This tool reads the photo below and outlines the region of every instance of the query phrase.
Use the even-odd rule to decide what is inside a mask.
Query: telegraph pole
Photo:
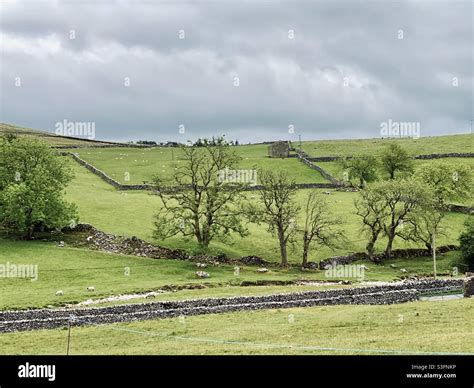
[[[436,230],[437,229],[433,230],[433,241],[432,245],[433,255],[433,263],[434,275],[434,279],[438,278],[437,277],[437,273],[436,256]]]
[[[299,136],[299,143],[300,153],[302,151],[301,136],[301,134],[297,135]]]
[[[71,324],[75,321],[75,317],[74,315],[70,315],[68,321],[68,330],[67,347],[67,351],[66,355],[68,356],[69,354],[70,346],[71,328]]]

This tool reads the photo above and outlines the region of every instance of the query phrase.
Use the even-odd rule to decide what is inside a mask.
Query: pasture
[[[470,354],[474,348],[474,337],[469,323],[474,319],[474,299],[432,302],[422,301],[393,305],[370,306],[366,305],[313,307],[239,312],[226,314],[197,316],[130,323],[72,328],[70,354],[119,355],[157,354],[178,355],[245,354],[330,355],[334,354],[349,355],[419,354],[454,353]],[[4,334],[0,335],[0,354],[66,354],[67,330],[56,329]]]

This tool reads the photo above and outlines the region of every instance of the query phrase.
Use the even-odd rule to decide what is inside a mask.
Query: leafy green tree
[[[439,161],[434,161],[419,168],[415,173],[415,177],[429,186],[435,197],[440,207],[446,208],[449,201],[461,200],[470,198],[472,194],[473,178],[472,170],[469,166],[459,165],[454,166],[447,162]]]
[[[474,271],[474,217],[470,216],[465,223],[465,229],[460,236],[459,239],[462,256],[468,265],[470,271]]]
[[[243,237],[247,234],[247,230],[242,223],[242,211],[240,205],[244,199],[243,192],[246,182],[235,182],[236,178],[228,180],[226,174],[232,174],[241,158],[236,153],[223,138],[213,138],[211,142],[202,142],[198,145],[190,147],[182,146],[181,165],[176,169],[173,177],[176,189],[167,188],[158,177],[154,177],[154,183],[157,187],[163,205],[155,216],[155,228],[154,236],[158,239],[165,239],[178,235],[195,238],[201,248],[206,249],[212,240],[216,238],[223,240],[228,239],[232,231]]]
[[[371,182],[375,180],[377,176],[376,172],[377,168],[377,161],[375,157],[370,155],[360,154],[362,155],[356,155],[351,158],[343,158],[341,161],[342,166],[348,173],[348,179],[352,180],[353,179],[357,180],[360,188],[363,188],[367,182]]]
[[[401,226],[398,234],[402,239],[416,243],[420,242],[424,244],[429,254],[433,254],[433,250],[436,236],[445,235],[445,233],[442,227],[442,221],[444,218],[445,213],[442,208],[439,207],[439,203],[432,197],[422,206],[420,206],[409,214],[407,216],[404,222]]]
[[[401,174],[407,174],[413,172],[413,160],[409,153],[405,150],[399,145],[394,143],[390,143],[382,153],[380,159],[382,170],[389,175],[390,179],[394,179],[397,172]]]
[[[20,234],[27,239],[32,239],[36,230],[40,228],[45,229],[62,228],[77,223],[77,214],[76,207],[63,199],[63,191],[72,178],[72,172],[67,166],[66,161],[62,158],[45,143],[24,138],[14,138],[10,137],[0,140],[0,224],[9,231]]]
[[[401,235],[400,230],[403,226],[406,219],[416,213],[416,210],[424,207],[429,201],[429,192],[425,185],[412,178],[406,179],[399,179],[374,183],[367,188],[361,191],[361,198],[356,203],[356,214],[361,217],[364,227],[370,231],[370,236],[368,244],[368,250],[369,258],[373,252],[374,245],[381,232],[387,239],[387,243],[384,254],[387,259],[391,259],[392,253],[393,243],[396,237]]]
[[[449,209],[449,201],[460,200],[470,198],[472,194],[472,172],[470,168],[466,166],[453,166],[446,162],[437,161],[420,167],[415,173],[415,179],[427,185],[430,197],[425,206],[419,208],[407,217],[404,229],[400,236],[405,239],[414,242],[422,242],[426,247],[431,255],[433,252],[433,248],[435,239],[437,235],[445,234],[442,227],[442,222],[446,213]]]

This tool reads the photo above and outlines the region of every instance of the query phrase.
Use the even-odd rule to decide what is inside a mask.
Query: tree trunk
[[[387,246],[385,251],[385,255],[386,259],[390,259],[392,255],[392,248],[395,235],[394,233],[390,233],[388,237],[388,241]]]
[[[27,230],[25,238],[28,240],[32,240],[33,239],[34,231],[34,225],[32,224],[30,225],[29,225]]]
[[[303,268],[307,266],[308,261],[309,247],[309,242],[305,231],[305,235],[303,239],[303,257],[302,266]]]
[[[284,267],[288,266],[287,253],[287,247],[285,242],[280,242],[281,261],[281,266]]]
[[[287,245],[284,236],[284,232],[280,229],[279,228],[278,234],[280,246],[281,262],[281,266],[285,267],[288,265],[287,254]]]
[[[425,243],[425,247],[427,248],[429,255],[432,255],[433,253],[433,249],[431,243],[427,243],[429,242]]]
[[[379,235],[378,231],[376,231],[372,230],[371,237],[369,241],[366,246],[368,256],[370,261],[376,262],[375,258],[374,260],[375,245]]]

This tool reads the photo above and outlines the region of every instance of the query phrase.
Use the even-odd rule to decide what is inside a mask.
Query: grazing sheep
[[[392,268],[396,268],[398,267],[394,264],[390,264],[390,267]]]
[[[197,277],[200,278],[209,278],[210,276],[210,274],[206,272],[202,271],[197,271],[196,274]]]
[[[363,265],[360,267],[360,268],[366,271],[369,271],[369,268],[367,266]]]
[[[264,273],[268,272],[268,269],[266,268],[258,268],[257,271],[259,273]]]
[[[89,287],[87,287],[87,291],[93,292],[94,290],[95,292],[95,287],[91,286]]]
[[[403,268],[399,270],[401,271],[399,272],[406,273],[407,273],[407,270],[404,268]]]
[[[64,294],[63,290],[59,290],[54,294],[57,296],[63,296]]]
[[[196,263],[196,267],[201,268],[206,268],[207,266],[207,264],[205,263]]]

